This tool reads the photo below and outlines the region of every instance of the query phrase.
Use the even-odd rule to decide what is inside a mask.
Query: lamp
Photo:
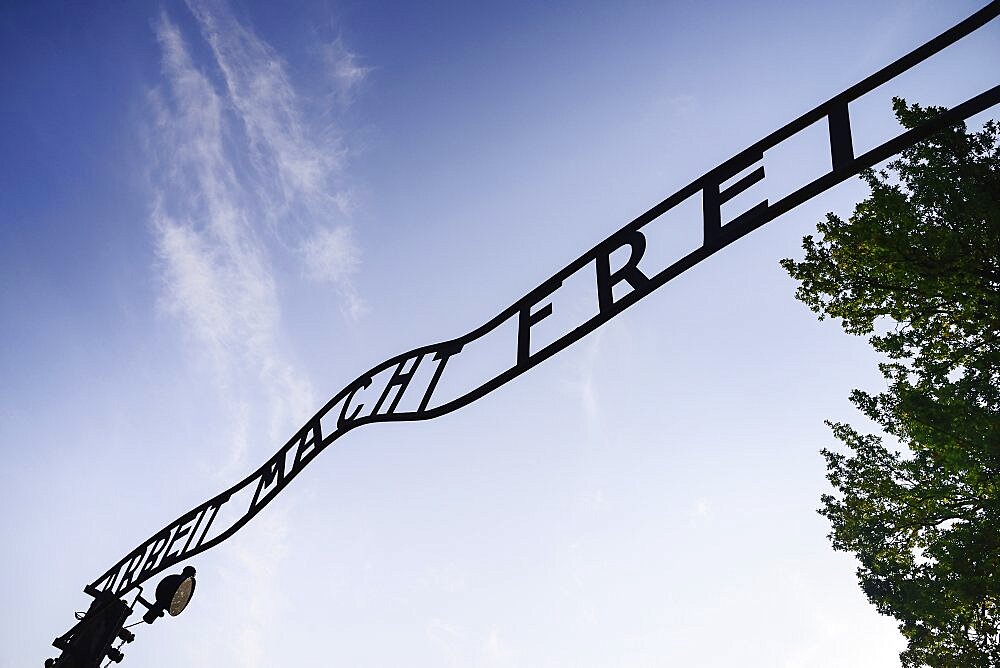
[[[143,620],[150,625],[166,611],[172,616],[177,616],[185,609],[193,594],[196,582],[195,577],[196,570],[190,566],[186,566],[181,573],[166,576],[157,586],[155,592],[155,601],[151,604],[140,595],[137,600],[147,607],[148,611],[144,614]]]

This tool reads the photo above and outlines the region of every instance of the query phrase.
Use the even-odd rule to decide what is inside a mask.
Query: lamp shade
[[[186,566],[181,573],[166,576],[157,586],[155,592],[155,601],[149,608],[143,618],[147,623],[151,623],[166,611],[172,616],[177,616],[185,609],[193,594],[196,582],[195,577],[195,569],[190,566]]]

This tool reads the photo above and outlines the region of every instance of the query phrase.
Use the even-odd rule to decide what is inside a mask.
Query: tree
[[[904,667],[1000,667],[1000,361],[1000,127],[990,120],[979,133],[969,133],[964,123],[947,129],[903,152],[885,168],[861,173],[871,192],[846,221],[831,213],[817,226],[822,238],[804,237],[804,260],[783,259],[781,265],[800,283],[795,296],[822,318],[838,318],[846,332],[867,337],[874,349],[886,357],[879,366],[888,387],[877,395],[854,389],[850,400],[884,430],[883,435],[863,434],[848,424],[830,423],[834,436],[846,446],[846,452],[822,450],[835,494],[824,494],[819,512],[830,520],[832,547],[857,555],[859,584],[880,613],[895,617],[909,645],[900,657]],[[896,118],[909,129],[943,111],[893,99]]]

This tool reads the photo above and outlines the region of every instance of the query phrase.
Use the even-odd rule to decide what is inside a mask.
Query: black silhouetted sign
[[[609,236],[481,326],[453,340],[420,347],[387,360],[356,378],[321,408],[296,434],[258,469],[233,486],[186,513],[147,539],[91,584],[96,589],[118,597],[167,568],[223,542],[253,518],[322,451],[352,429],[374,422],[425,420],[445,415],[490,393],[570,345],[683,272],[762,225],[863,170],[889,158],[938,131],[1000,103],[1000,86],[995,86],[860,155],[855,155],[848,104],[906,71],[1000,15],[1000,0],[994,2],[934,39],[815,108],[707,172]],[[810,182],[778,200],[759,199],[724,223],[722,206],[744,192],[750,194],[767,176],[761,163],[766,150],[773,149],[819,121],[828,126],[829,171],[815,175]],[[703,244],[656,273],[639,268],[650,241],[642,231],[674,207],[699,194],[702,202]],[[454,397],[440,390],[440,380],[448,374],[448,365],[476,342],[493,333],[502,334],[513,329],[509,366]],[[533,345],[533,329],[553,313],[554,296],[569,278],[581,272],[590,275],[598,309],[597,314],[548,343]],[[399,409],[404,394],[414,410]],[[750,169],[733,184],[726,183]]]

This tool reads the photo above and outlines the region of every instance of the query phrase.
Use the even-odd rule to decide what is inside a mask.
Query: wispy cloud
[[[356,54],[346,48],[341,38],[322,47],[323,58],[326,66],[327,75],[334,86],[332,93],[337,101],[343,104],[349,104],[353,99],[358,89],[371,71],[370,67],[362,66]]]
[[[196,67],[176,25],[163,15],[156,28],[161,47],[166,86],[151,93],[151,102],[155,118],[155,133],[151,143],[158,159],[154,179],[154,199],[151,220],[155,236],[164,308],[182,323],[186,331],[213,363],[216,379],[222,388],[231,391],[242,376],[253,375],[261,387],[269,387],[278,412],[303,414],[309,408],[289,403],[312,402],[306,381],[289,372],[276,343],[281,320],[276,281],[267,245],[262,240],[253,201],[238,173],[234,151],[227,146],[233,133],[226,115],[226,101],[205,73]],[[247,411],[251,397],[242,392],[230,392],[234,417]],[[236,442],[231,459],[231,466],[242,466],[244,444]]]
[[[341,297],[345,315],[357,319],[366,309],[353,284],[362,262],[356,232],[345,222],[345,190],[337,187],[346,163],[341,138],[328,129],[316,135],[281,56],[221,3],[190,3],[190,7],[213,59],[205,65],[196,64],[177,24],[163,14],[155,27],[162,52],[164,83],[150,94],[155,123],[151,146],[155,155],[153,220],[165,308],[182,322],[213,360],[220,382],[230,386],[238,373],[252,371],[273,387],[285,414],[291,410],[289,402],[310,404],[311,396],[300,375],[293,372],[277,345],[281,327],[281,311],[278,296],[280,276],[275,267],[289,253],[295,256],[303,277],[332,284]],[[354,81],[365,74],[338,40],[335,47]]]
[[[563,381],[565,386],[578,396],[589,436],[594,434],[602,427],[602,416],[596,371],[597,365],[600,359],[601,343],[605,330],[600,330],[588,338],[582,350],[578,355],[577,360],[571,367],[569,377]]]
[[[218,427],[229,447],[217,469],[220,482],[232,482],[289,435],[317,406],[308,377],[290,361],[294,357],[282,348],[282,318],[279,294],[283,282],[306,278],[330,284],[341,297],[342,310],[350,320],[361,316],[366,308],[353,283],[362,263],[355,232],[346,221],[349,193],[342,186],[347,157],[342,138],[327,118],[313,120],[293,82],[287,64],[274,49],[220,2],[188,3],[208,50],[191,47],[198,35],[183,35],[178,23],[163,13],[153,27],[161,50],[163,82],[150,92],[151,206],[162,310],[176,319],[201,360],[208,360],[217,392]],[[271,512],[265,536],[255,536],[234,554],[229,567],[238,579],[253,580],[257,603],[271,596],[262,584],[284,552],[285,535],[280,516]],[[337,53],[338,74],[327,82],[341,95],[357,86],[366,73],[340,42],[320,46],[319,53]],[[248,602],[235,635],[261,635],[267,622],[260,610],[268,606]],[[246,642],[241,665],[259,665],[262,650]],[[285,264],[303,267],[301,276],[287,276],[277,269]],[[331,61],[325,55],[317,67],[329,69]],[[209,52],[206,63],[191,54]]]
[[[329,282],[337,286],[342,298],[343,309],[350,318],[356,319],[365,313],[366,307],[363,301],[358,297],[350,283],[350,277],[356,272],[360,262],[360,253],[351,228],[345,225],[330,229],[322,229],[302,244],[301,250],[307,275],[313,279]]]
[[[498,629],[492,628],[483,644],[481,665],[486,666],[494,666],[509,665],[512,663],[513,653],[503,640],[502,640]]]
[[[332,204],[334,200],[329,189],[331,176],[343,166],[345,154],[336,135],[329,131],[315,140],[303,120],[300,108],[300,96],[293,87],[284,60],[248,27],[238,21],[230,11],[216,2],[202,3],[190,2],[188,6],[197,19],[205,40],[210,46],[217,66],[223,77],[227,99],[239,117],[249,142],[250,154],[262,172],[271,175],[274,187],[267,193],[282,207]]]
[[[699,497],[692,504],[689,511],[689,517],[693,520],[700,520],[709,516],[712,510],[708,499],[704,497]]]

